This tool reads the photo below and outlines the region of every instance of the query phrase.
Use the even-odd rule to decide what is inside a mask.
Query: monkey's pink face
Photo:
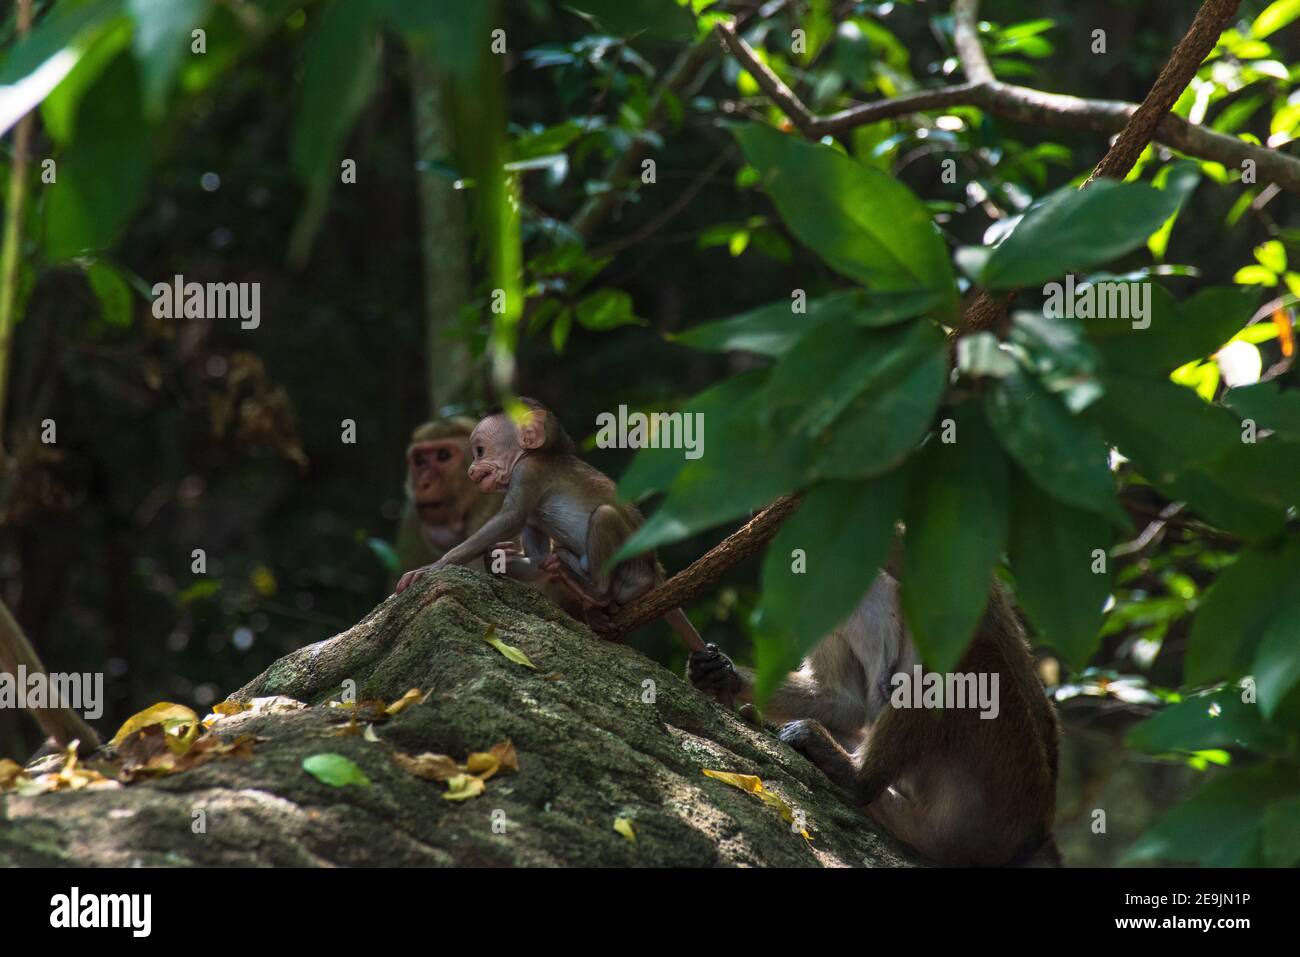
[[[459,477],[459,470],[465,458],[466,439],[451,437],[443,439],[414,443],[408,448],[408,491],[422,521],[427,525],[441,526],[452,523],[457,517],[458,498],[464,498],[464,480]]]
[[[499,414],[482,419],[470,436],[470,447],[473,459],[468,471],[469,478],[484,492],[493,492],[506,488],[509,484],[515,466],[523,453],[515,426],[505,414]]]

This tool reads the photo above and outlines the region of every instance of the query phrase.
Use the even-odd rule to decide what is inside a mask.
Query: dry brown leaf
[[[0,759],[0,792],[9,788],[17,781],[19,776],[23,774],[24,769],[19,763],[10,759]]]
[[[408,773],[421,778],[441,782],[446,781],[461,774],[462,770],[450,756],[440,754],[426,753],[417,756],[401,752],[394,752],[392,756],[393,762]]]
[[[492,746],[489,752],[499,761],[500,769],[503,773],[517,773],[519,769],[517,750],[511,741],[507,739]]]
[[[222,701],[212,707],[212,713],[222,717],[234,715],[252,709],[252,703],[248,702]]]

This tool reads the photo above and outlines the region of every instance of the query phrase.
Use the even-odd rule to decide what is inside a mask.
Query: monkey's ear
[[[519,441],[522,448],[526,450],[536,450],[541,448],[545,441],[547,411],[543,409],[529,409],[518,426]]]

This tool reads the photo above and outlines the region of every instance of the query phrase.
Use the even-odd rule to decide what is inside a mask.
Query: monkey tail
[[[682,609],[679,607],[665,614],[665,619],[692,652],[705,652],[707,648],[700,635]]]

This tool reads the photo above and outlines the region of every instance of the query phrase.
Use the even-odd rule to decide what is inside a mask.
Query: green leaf
[[[795,313],[791,302],[778,301],[731,318],[701,325],[669,337],[673,342],[704,351],[747,351],[776,358],[783,356],[817,324],[829,320],[841,320],[865,327],[887,326],[910,319],[941,306],[944,298],[933,290],[894,293],[868,294],[860,289],[834,293],[808,302],[804,314]]]
[[[1249,31],[1252,38],[1259,39],[1265,38],[1300,17],[1300,0],[1275,0],[1259,14],[1252,24]]]
[[[834,293],[808,302],[805,315],[794,313],[792,301],[778,301],[730,318],[700,325],[669,337],[676,343],[702,351],[744,351],[779,358],[787,352],[816,325],[831,318],[845,316],[860,307],[865,300],[865,294],[857,290]]]
[[[57,167],[57,188],[50,189],[45,207],[45,255],[50,261],[57,262],[110,246],[143,198],[148,181],[147,130],[140,112],[140,100],[134,63],[129,58],[119,57],[82,99],[77,112],[76,137]]]
[[[69,73],[44,99],[40,105],[42,120],[52,139],[61,146],[66,146],[74,138],[76,114],[82,99],[108,66],[130,43],[133,31],[131,22],[124,16],[117,16],[78,39],[76,48],[84,51]]]
[[[89,284],[100,304],[104,321],[111,327],[124,328],[131,326],[133,302],[130,286],[118,270],[107,263],[95,262],[86,267],[85,274]]]
[[[1300,601],[1293,599],[1282,606],[1265,627],[1251,670],[1256,680],[1259,704],[1264,716],[1271,719],[1285,698],[1300,682]]]
[[[1300,440],[1300,390],[1282,390],[1275,380],[1232,389],[1223,397],[1222,402],[1243,420],[1250,419],[1261,429],[1273,430],[1280,437],[1291,440]]]
[[[563,5],[593,17],[615,36],[628,37],[644,35],[663,40],[688,40],[694,36],[695,21],[689,10],[672,0],[563,0]]]
[[[496,636],[495,625],[489,625],[483,639],[509,661],[523,666],[536,671],[538,667],[530,660],[527,654],[517,647],[506,643]]]
[[[24,40],[14,45],[0,63],[0,136],[8,131],[21,117],[34,108],[67,77],[96,39],[121,13],[121,3],[114,1],[88,4],[57,3]]]
[[[1131,319],[1089,319],[1082,324],[1111,369],[1162,377],[1191,360],[1204,358],[1216,351],[1250,320],[1259,297],[1257,290],[1228,286],[1203,289],[1178,306],[1159,285],[1151,283],[1150,324],[1145,328],[1134,328]]]
[[[875,355],[877,360],[865,373],[864,386],[820,436],[810,474],[817,478],[850,479],[871,477],[893,469],[913,451],[928,431],[948,383],[948,357],[944,337],[933,324],[923,321],[909,326],[888,351]]]
[[[343,144],[375,87],[377,73],[376,16],[370,4],[337,0],[322,9],[320,20],[308,41],[290,158],[296,174],[309,192],[290,241],[292,261],[304,261],[325,213],[329,194],[339,178]]]
[[[749,404],[766,384],[770,373],[764,368],[728,378],[685,403],[682,410],[684,415],[701,415],[709,434],[728,427],[728,419],[749,408]],[[629,501],[637,501],[649,494],[667,488],[687,463],[680,449],[644,448],[638,451],[630,467],[619,482],[619,497]]]
[[[1053,646],[1072,667],[1083,668],[1098,643],[1103,608],[1110,591],[1110,574],[1094,572],[1094,550],[1102,549],[1103,555],[1114,539],[1109,528],[1091,513],[1066,504],[1048,494],[1017,468],[1014,473],[1009,551],[1018,601],[1044,642]]]
[[[1300,818],[1300,796],[1289,796],[1270,803],[1266,809],[1263,822],[1262,844],[1264,863],[1272,867],[1292,867],[1300,863],[1300,827],[1296,826]]]
[[[846,619],[865,594],[888,550],[901,509],[902,477],[898,472],[874,480],[820,483],[805,493],[799,509],[787,520],[771,544],[764,562],[756,650],[757,697],[762,701],[817,642]],[[802,571],[795,571],[794,550],[802,552]]]
[[[1222,410],[1205,403],[1194,394],[1165,380],[1112,374],[1104,377],[1105,394],[1087,410],[1086,417],[1100,426],[1107,440],[1129,458],[1147,479],[1173,499],[1186,501],[1209,522],[1252,539],[1267,537],[1281,528],[1283,515],[1276,507],[1252,500],[1227,473],[1229,464],[1236,471],[1255,471],[1260,461],[1242,442],[1239,424]]]
[[[991,253],[982,270],[981,283],[994,290],[1040,285],[1056,277],[1106,264],[1141,246],[1177,208],[1178,197],[1142,184],[1102,179],[1081,190],[1068,185],[1033,205],[1006,239]]]
[[[1211,693],[1192,696],[1172,705],[1140,724],[1127,735],[1127,745],[1148,753],[1191,752],[1220,748],[1245,748],[1255,750],[1267,750],[1279,744],[1279,736],[1264,724],[1260,710],[1255,704],[1242,702],[1243,691],[1235,685]]]
[[[945,315],[956,311],[956,287],[947,249],[924,206],[903,184],[832,149],[752,123],[734,131],[749,163],[759,171],[765,187],[790,231],[835,270],[877,291],[935,289],[943,295]]]
[[[911,633],[928,668],[947,672],[957,665],[987,605],[992,573],[1006,539],[1008,519],[1008,465],[977,404],[967,403],[954,412],[956,442],[945,444],[936,436],[908,469],[905,508],[906,542],[902,583],[902,604]]]
[[[1178,200],[1178,210],[1169,216],[1158,230],[1149,237],[1147,245],[1157,263],[1164,260],[1169,239],[1176,219],[1187,199],[1199,184],[1202,175],[1199,166],[1194,162],[1184,160],[1162,168],[1153,179],[1152,185],[1165,190]]]
[[[1277,613],[1300,588],[1300,541],[1291,540],[1277,548],[1254,547],[1243,551],[1232,565],[1222,571],[1201,600],[1192,624],[1185,666],[1186,680],[1193,685],[1241,676],[1250,668],[1263,635]]]
[[[1128,525],[1127,515],[1119,506],[1115,496],[1115,483],[1109,468],[1109,452],[1094,426],[1071,414],[1033,379],[1019,371],[991,383],[985,394],[984,410],[1002,446],[1044,492],[1060,501],[1105,517],[1124,526]]]
[[[318,753],[303,759],[302,768],[323,783],[333,787],[342,787],[350,784],[365,787],[370,786],[371,781],[353,761],[337,753]]]
[[[182,58],[189,51],[192,30],[207,19],[211,0],[124,0],[135,25],[132,48],[140,67],[145,116],[155,121],[161,118],[169,91]]]
[[[387,571],[395,573],[400,570],[400,559],[396,551],[390,543],[382,539],[372,537],[367,539],[366,544]]]
[[[631,296],[625,292],[609,288],[600,290],[580,301],[574,311],[574,318],[582,327],[595,331],[605,331],[625,325],[644,325],[645,321],[636,316],[633,309]]]
[[[1160,860],[1197,863],[1213,867],[1248,866],[1257,865],[1260,854],[1260,828],[1270,802],[1293,797],[1296,785],[1294,771],[1273,763],[1225,772],[1208,783],[1189,799],[1172,810],[1138,840],[1121,859],[1121,864],[1142,860]]]
[[[801,434],[774,427],[768,422],[763,393],[752,394],[730,408],[721,409],[705,419],[705,438],[702,457],[684,461],[659,508],[614,556],[620,560],[744,515],[801,486],[806,481],[811,453],[810,443]],[[674,450],[684,460],[684,450]]]

